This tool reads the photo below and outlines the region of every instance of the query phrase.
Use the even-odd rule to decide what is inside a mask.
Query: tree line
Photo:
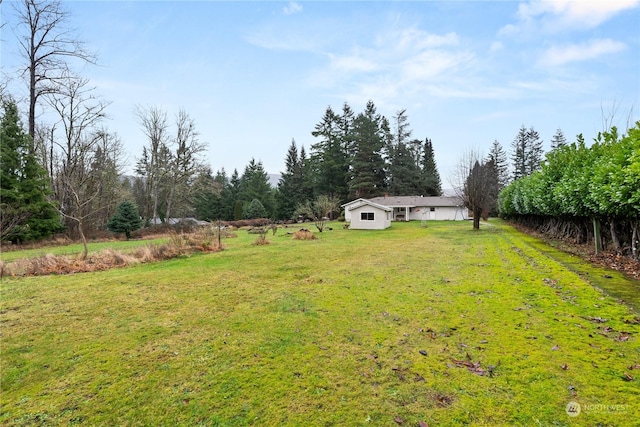
[[[311,145],[308,156],[304,146],[299,147],[293,139],[285,156],[285,168],[276,187],[271,188],[268,183],[268,176],[261,163],[252,159],[241,176],[236,169],[229,178],[223,169],[214,175],[208,170],[203,170],[195,182],[194,207],[197,216],[204,219],[234,220],[259,216],[283,220],[295,219],[309,211],[308,206],[322,196],[332,200],[334,206],[358,197],[374,197],[388,193],[396,195],[441,195],[442,189],[431,140],[410,139],[412,132],[409,126],[406,110],[399,110],[393,119],[393,124],[385,117],[377,113],[373,102],[369,100],[364,111],[356,115],[347,103],[343,103],[342,114],[338,114],[329,106],[311,134],[319,141]],[[335,213],[332,208],[327,214]]]
[[[431,141],[412,139],[406,111],[401,109],[391,121],[378,113],[372,101],[357,116],[345,102],[340,115],[329,107],[312,133],[318,142],[311,145],[309,155],[292,141],[285,159],[286,167],[276,188],[269,186],[268,175],[259,160],[252,159],[241,174],[236,170],[229,176],[223,168],[214,174],[202,159],[207,145],[200,141],[195,121],[182,109],[172,119],[162,108],[139,106],[135,113],[147,141],[135,164],[135,177],[124,176],[125,155],[120,137],[105,126],[109,102],[97,96],[91,82],[75,70],[97,62],[97,56],[86,49],[67,27],[69,15],[59,0],[22,0],[11,5],[18,18],[18,26],[14,29],[25,67],[15,76],[3,75],[0,92],[2,111],[2,201],[2,239],[17,242],[42,238],[64,230],[71,237],[80,237],[86,244],[86,234],[104,230],[116,213],[118,204],[124,200],[134,201],[143,221],[148,224],[164,221],[168,218],[192,216],[205,220],[220,219],[229,220],[259,217],[284,220],[320,211],[331,216],[338,204],[355,197],[369,197],[385,193],[434,195],[442,193]],[[24,99],[16,99],[8,91],[8,79],[22,78],[28,94]],[[20,118],[19,105],[25,105],[26,127]],[[317,203],[320,197],[331,202],[332,209],[327,210],[326,203]]]

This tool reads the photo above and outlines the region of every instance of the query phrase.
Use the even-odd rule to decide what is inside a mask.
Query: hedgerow
[[[570,238],[578,242],[584,243],[600,236],[604,245],[618,253],[628,255],[636,259],[640,257],[639,245],[640,229],[640,120],[626,135],[620,136],[615,126],[608,132],[599,133],[593,144],[588,148],[580,134],[577,138],[577,142],[558,148],[548,153],[541,170],[515,181],[501,191],[498,200],[500,215],[558,238]]]

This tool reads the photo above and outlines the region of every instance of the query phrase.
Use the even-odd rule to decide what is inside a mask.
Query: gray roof
[[[369,200],[374,203],[390,207],[457,207],[462,205],[461,200],[457,197],[435,196],[424,197],[420,196],[385,196],[383,197],[378,197],[370,199]]]
[[[378,203],[377,203],[372,200],[364,199],[360,198],[342,205],[347,210],[352,210],[360,207],[364,205],[372,206],[381,210],[388,211],[393,210],[388,206]]]

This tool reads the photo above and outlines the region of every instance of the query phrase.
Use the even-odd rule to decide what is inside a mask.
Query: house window
[[[374,219],[374,212],[361,212],[361,220],[364,221],[373,221]]]
[[[435,212],[435,207],[431,207],[430,210],[431,212]]]

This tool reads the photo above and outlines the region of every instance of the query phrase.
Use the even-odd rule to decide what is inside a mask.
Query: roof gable
[[[356,209],[363,206],[370,206],[387,212],[392,211],[392,208],[378,203],[376,203],[370,200],[360,198],[342,205],[346,210],[351,210]]]

